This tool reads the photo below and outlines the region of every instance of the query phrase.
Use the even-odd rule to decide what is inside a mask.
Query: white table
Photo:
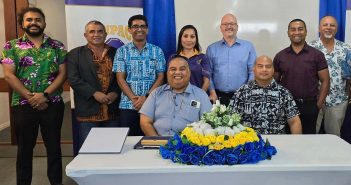
[[[128,137],[124,146],[121,154],[80,154],[70,163],[66,166],[66,174],[78,183],[82,185],[139,185],[232,185],[236,184],[245,185],[341,185],[351,185],[351,145],[336,136],[330,135],[269,135],[262,138],[268,138],[272,145],[276,146],[278,153],[270,160],[261,161],[257,164],[226,166],[198,166],[175,164],[169,160],[165,160],[161,158],[157,150],[133,150],[133,146],[141,137]]]

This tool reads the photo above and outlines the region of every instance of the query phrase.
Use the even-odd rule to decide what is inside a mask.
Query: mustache
[[[29,29],[33,27],[35,27],[39,29],[41,29],[39,25],[36,25],[34,24],[27,27],[27,29]]]

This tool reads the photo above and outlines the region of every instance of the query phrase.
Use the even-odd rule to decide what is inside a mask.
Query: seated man
[[[253,68],[254,74],[254,79],[241,87],[237,90],[232,99],[232,103],[230,105],[231,112],[236,112],[242,115],[243,125],[254,128],[258,134],[285,134],[287,130],[286,126],[289,125],[290,131],[293,134],[301,134],[302,132],[301,122],[299,116],[299,111],[289,91],[279,84],[273,79],[274,69],[272,60],[266,56],[262,56],[257,58]]]
[[[142,130],[146,136],[168,135],[172,135],[183,130],[189,122],[191,123],[199,120],[202,114],[211,110],[212,106],[206,93],[201,89],[189,83],[190,79],[190,69],[186,58],[178,55],[176,55],[170,60],[167,72],[167,78],[168,84],[163,85],[154,90],[149,96],[138,113],[140,113],[140,125]]]

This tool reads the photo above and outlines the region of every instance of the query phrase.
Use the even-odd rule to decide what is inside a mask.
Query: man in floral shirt
[[[62,43],[52,39],[43,33],[46,26],[45,17],[41,9],[32,7],[23,10],[19,15],[18,21],[25,33],[23,37],[13,40],[7,42],[5,46],[0,59],[4,72],[5,78],[13,90],[11,104],[13,112],[13,118],[18,146],[16,167],[17,171],[17,185],[27,185],[31,184],[32,176],[32,161],[33,149],[36,143],[39,126],[47,150],[48,162],[48,170],[47,174],[51,184],[61,184],[62,180],[62,168],[60,143],[61,127],[63,118],[64,106],[61,96],[62,90],[62,85],[66,79],[66,65],[64,61],[66,51]]]
[[[266,56],[262,56],[257,58],[253,68],[254,76],[254,80],[250,81],[239,88],[235,93],[229,106],[231,112],[242,114],[243,125],[254,128],[257,133],[264,134],[286,134],[286,132],[294,134],[301,134],[302,132],[301,121],[299,117],[299,112],[295,102],[290,92],[285,88],[273,79],[274,69],[272,60]]]
[[[320,39],[314,41],[310,43],[311,46],[323,52],[327,62],[330,75],[330,86],[329,93],[326,98],[325,104],[320,111],[318,117],[317,122],[317,126],[316,130],[318,134],[321,124],[323,117],[324,119],[324,128],[326,133],[335,135],[340,136],[340,131],[345,115],[346,110],[348,103],[348,90],[346,88],[347,74],[346,74],[348,69],[351,65],[351,61],[346,59],[347,58],[347,54],[351,52],[351,47],[348,45],[334,38],[337,31],[338,24],[335,18],[331,16],[324,16],[320,21],[319,29],[320,35]]]

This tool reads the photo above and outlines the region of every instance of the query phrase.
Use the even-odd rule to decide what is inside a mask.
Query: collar
[[[235,39],[235,43],[232,45],[238,44],[240,44],[238,45],[242,44],[242,40],[236,37]],[[222,38],[221,43],[227,45],[227,43],[224,38]]]
[[[19,39],[23,42],[28,42],[33,43],[27,38],[29,37],[25,34]],[[48,36],[44,33],[43,36],[43,44],[50,41],[50,37]]]
[[[193,55],[188,58],[190,58],[197,55],[201,54],[198,50],[194,49],[194,54]],[[179,54],[180,55],[186,57],[184,53],[183,52],[182,50]]]
[[[277,84],[274,78],[273,78],[268,86],[264,87],[259,86],[256,81],[257,80],[252,80],[251,83],[252,86],[256,88],[269,89],[274,88],[278,85]]]
[[[304,45],[301,51],[300,50],[300,54],[302,52],[308,52],[309,49],[309,45],[305,42],[307,41],[305,41]],[[291,43],[287,50],[287,52],[291,53],[295,53],[295,51],[293,49]]]
[[[185,93],[190,94],[192,91],[192,87],[189,81],[188,85],[184,91],[184,92],[181,93]],[[172,89],[170,85],[168,84],[167,84],[164,89],[164,91],[171,91],[172,93]]]
[[[150,44],[146,42],[144,46],[141,50],[142,51],[143,50],[145,50],[149,49],[150,45]],[[138,49],[135,45],[134,42],[130,42],[130,47],[133,49],[139,50]]]

